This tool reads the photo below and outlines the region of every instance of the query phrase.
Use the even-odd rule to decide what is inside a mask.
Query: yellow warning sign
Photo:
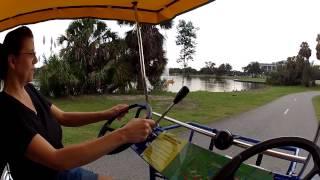
[[[149,146],[143,153],[142,156],[144,160],[148,162],[151,166],[155,168],[157,171],[162,172],[176,156],[180,153],[183,148],[187,143],[187,141],[182,140],[177,137],[176,135],[166,132],[164,132],[159,135]]]

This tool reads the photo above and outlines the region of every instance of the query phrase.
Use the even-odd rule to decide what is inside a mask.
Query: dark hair
[[[9,32],[6,36],[3,42],[3,44],[0,43],[0,79],[5,79],[7,74],[8,68],[8,56],[12,54],[17,56],[22,48],[23,41],[27,38],[33,38],[33,36],[32,32],[29,28],[25,26],[22,26]]]

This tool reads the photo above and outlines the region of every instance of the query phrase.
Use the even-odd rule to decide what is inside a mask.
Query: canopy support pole
[[[144,59],[143,45],[142,43],[141,28],[139,22],[137,10],[137,2],[133,2],[134,11],[135,15],[136,25],[137,31],[137,35],[139,50],[140,64],[141,78],[143,86],[145,98],[146,103],[149,103],[147,87],[146,76],[145,66]]]

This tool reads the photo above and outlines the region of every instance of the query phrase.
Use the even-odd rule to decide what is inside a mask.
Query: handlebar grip
[[[173,102],[175,104],[179,103],[189,92],[189,88],[187,86],[183,86],[179,91],[176,96]]]

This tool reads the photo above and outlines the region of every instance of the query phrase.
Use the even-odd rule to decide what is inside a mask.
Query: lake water
[[[216,79],[215,77],[211,77],[207,76],[203,77],[193,76],[189,77],[175,76],[162,76],[162,79],[167,79],[168,82],[170,81],[174,83],[168,83],[168,85],[166,90],[170,92],[178,92],[183,85],[187,86],[190,90],[191,91],[201,91],[220,92],[224,92],[241,91],[254,89],[258,89],[264,87],[265,85],[261,83],[238,82],[231,79]]]
[[[166,80],[174,83],[168,83],[167,89],[163,89],[170,92],[178,92],[183,85],[187,86],[190,90],[191,91],[200,91],[221,92],[244,91],[246,90],[257,89],[265,87],[265,84],[259,83],[239,82],[235,81],[232,79],[217,79],[214,77],[204,76],[198,77],[200,76],[181,77],[183,76],[162,76],[162,79],[166,79]],[[39,90],[39,83],[35,78],[32,83],[36,86],[35,87]]]

